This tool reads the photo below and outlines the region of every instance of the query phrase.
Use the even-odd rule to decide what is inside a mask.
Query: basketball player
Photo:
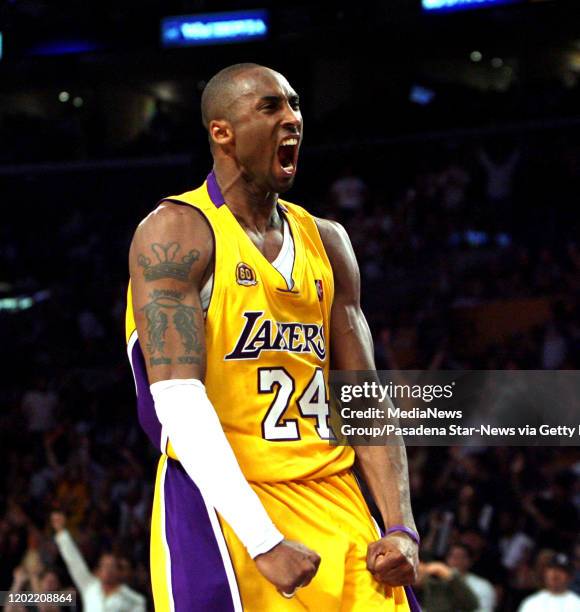
[[[214,167],[203,186],[193,191],[165,199],[138,227],[131,246],[127,340],[137,388],[140,423],[161,453],[156,482],[151,533],[151,569],[156,610],[184,612],[271,611],[401,611],[410,609],[403,587],[415,579],[418,540],[410,506],[405,450],[401,446],[353,448],[329,444],[328,367],[345,370],[374,370],[372,338],[359,304],[359,271],[348,236],[340,225],[312,217],[304,209],[279,198],[294,182],[303,127],[298,97],[283,75],[256,64],[238,64],[222,71],[210,80],[202,96],[202,118],[208,132]],[[351,469],[356,458],[390,534],[380,538]]]

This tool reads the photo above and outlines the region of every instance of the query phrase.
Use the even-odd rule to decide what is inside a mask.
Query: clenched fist
[[[281,594],[291,595],[299,588],[309,584],[317,572],[321,559],[319,555],[300,543],[287,540],[284,540],[269,551],[256,557],[255,562],[258,569],[263,576],[272,583]]]
[[[392,586],[403,586],[413,584],[417,576],[418,560],[418,547],[413,541],[404,535],[390,534],[369,545],[367,552],[367,568],[379,582]]]

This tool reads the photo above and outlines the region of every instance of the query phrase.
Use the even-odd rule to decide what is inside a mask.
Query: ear
[[[217,145],[223,146],[232,143],[234,138],[233,130],[231,124],[225,120],[212,120],[209,124],[208,129],[211,141]]]

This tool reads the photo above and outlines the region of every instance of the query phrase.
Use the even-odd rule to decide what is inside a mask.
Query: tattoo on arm
[[[199,364],[202,350],[199,333],[199,326],[196,320],[196,314],[200,309],[183,304],[184,294],[178,291],[166,290],[155,290],[149,294],[151,301],[142,308],[146,317],[148,338],[147,349],[150,355],[150,365],[168,365],[172,363],[172,359],[164,355],[166,333],[170,324],[170,319],[173,326],[179,335],[184,349],[185,355],[177,357],[177,363],[184,364]]]
[[[144,268],[144,277],[147,282],[165,278],[170,278],[182,281],[188,281],[190,271],[193,264],[200,256],[200,252],[194,249],[180,257],[176,257],[181,249],[180,243],[175,242],[164,244],[154,243],[150,246],[157,261],[155,262],[149,257],[143,254],[138,254],[138,265]]]
[[[196,325],[194,315],[197,309],[192,307],[179,306],[175,311],[173,315],[173,322],[180,335],[184,349],[187,354],[194,352],[199,353],[201,349],[198,336],[198,329]]]

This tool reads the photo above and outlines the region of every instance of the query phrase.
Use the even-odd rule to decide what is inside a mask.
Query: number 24
[[[258,368],[258,393],[277,393],[262,421],[262,435],[264,439],[272,441],[292,441],[301,439],[297,419],[282,419],[283,415],[288,408],[291,398],[295,391],[295,382],[291,375],[283,368]],[[296,401],[299,411],[302,416],[316,419],[316,430],[320,438],[324,440],[336,439],[328,424],[329,414],[329,405],[323,371],[321,368],[316,368],[315,372],[304,390]]]

